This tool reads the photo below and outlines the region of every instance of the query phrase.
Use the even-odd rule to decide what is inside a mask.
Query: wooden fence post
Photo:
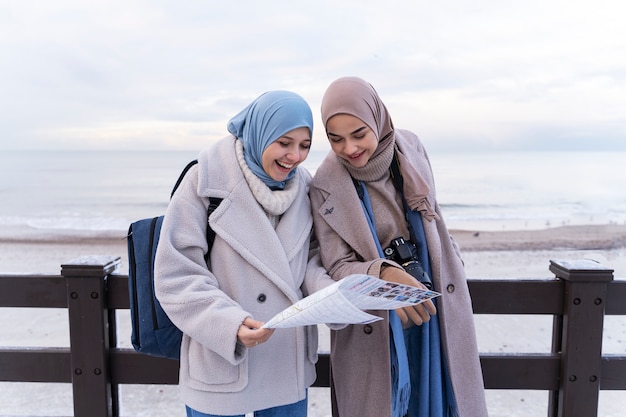
[[[112,393],[109,371],[109,317],[106,302],[106,277],[117,269],[120,263],[120,257],[104,256],[87,256],[75,259],[66,264],[61,265],[61,275],[66,278],[69,316],[71,356],[71,369],[75,417],[110,417],[118,414],[117,406],[117,393]]]
[[[564,293],[564,309],[562,318],[557,318],[554,323],[560,325],[560,329],[554,329],[553,350],[561,353],[561,366],[559,392],[551,392],[549,416],[562,417],[588,417],[597,415],[602,363],[602,342],[607,286],[613,279],[613,270],[605,267],[595,261],[587,260],[568,261],[562,260],[551,260],[550,270],[560,279],[565,280]]]

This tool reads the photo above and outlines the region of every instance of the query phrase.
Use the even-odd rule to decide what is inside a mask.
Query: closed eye
[[[343,139],[341,136],[337,135],[334,134],[329,132],[327,135],[330,141],[334,143],[338,143]]]

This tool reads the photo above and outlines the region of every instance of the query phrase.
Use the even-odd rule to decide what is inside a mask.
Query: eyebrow
[[[358,133],[367,128],[367,126],[363,126],[357,129],[352,132],[350,132],[350,135],[353,135]],[[328,131],[327,134],[333,136],[341,137],[341,136],[332,132]]]
[[[279,139],[283,138],[286,139],[293,141],[296,139],[288,135],[282,135]],[[306,138],[308,139],[303,139],[303,141],[309,141],[309,143],[312,139],[310,138]]]

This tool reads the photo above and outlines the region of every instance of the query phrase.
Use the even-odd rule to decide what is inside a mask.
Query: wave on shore
[[[121,240],[126,238],[128,228],[122,229],[114,229],[90,230],[67,228],[69,229],[59,228],[45,229],[20,226],[5,226],[0,229],[0,242],[17,242],[26,243],[30,242],[37,243],[74,243],[101,242],[111,240]]]
[[[491,250],[514,251],[562,249],[579,250],[605,250],[622,248],[626,247],[626,225],[582,225],[580,226],[563,226],[538,230],[496,231],[485,231],[451,230],[451,233],[463,251],[480,251]]]

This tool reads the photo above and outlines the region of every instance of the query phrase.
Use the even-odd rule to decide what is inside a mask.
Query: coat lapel
[[[302,251],[303,247],[309,243],[313,224],[313,220],[310,214],[311,209],[307,191],[307,187],[300,177],[292,179],[301,181],[298,194],[289,209],[283,214],[275,232],[278,237],[287,260],[290,262]]]
[[[336,169],[339,165],[335,163],[329,173],[332,180],[320,179],[320,183],[326,184],[324,188],[329,194],[318,210],[320,217],[364,259],[373,259],[379,257],[378,251],[372,238],[364,239],[363,236],[371,236],[369,225],[362,209],[358,195],[351,177],[344,169]]]
[[[303,249],[304,244],[308,243],[308,234],[312,221],[302,217],[298,218],[298,210],[302,210],[302,204],[308,205],[308,198],[300,193],[295,202],[284,215],[277,230],[274,229],[262,208],[256,201],[243,180],[242,185],[234,190],[229,197],[224,199],[211,216],[211,226],[217,235],[231,246],[239,255],[276,285],[294,302],[298,300],[299,296],[294,289],[299,287],[293,280],[293,273],[290,262]]]

